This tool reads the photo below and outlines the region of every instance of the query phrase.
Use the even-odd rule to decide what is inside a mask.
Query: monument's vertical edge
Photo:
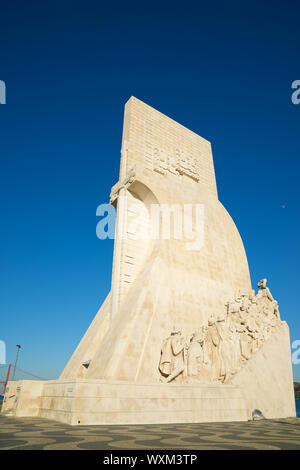
[[[111,286],[111,321],[115,316],[119,310],[120,298],[120,275],[122,251],[122,240],[124,237],[124,226],[126,222],[125,218],[126,216],[126,191],[122,187],[118,194],[118,199],[120,203],[116,202],[117,214],[116,218],[113,263]],[[130,124],[131,106],[130,99],[125,106],[123,125],[123,129],[121,151],[121,156],[119,176],[119,181],[123,181],[126,176],[128,164],[127,162],[128,158],[128,136]]]

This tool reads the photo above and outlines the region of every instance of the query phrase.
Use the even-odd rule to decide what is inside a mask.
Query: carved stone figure
[[[219,351],[218,349],[220,341],[220,337],[218,331],[215,318],[211,316],[208,321],[208,325],[206,338],[205,345],[209,359],[210,365],[211,365],[210,370],[211,381],[214,382],[218,381],[219,377],[220,377],[221,367]]]
[[[134,183],[135,179],[136,171],[135,167],[134,167],[130,169],[130,170],[123,181],[117,183],[112,187],[110,195],[110,204],[112,204],[113,205],[116,201],[119,195],[120,190],[123,189],[127,189]]]
[[[205,348],[205,341],[207,329],[206,327],[202,327],[197,330],[193,335],[188,349],[187,356],[187,376],[195,378],[202,383],[206,383],[210,382],[209,360]]]
[[[258,284],[259,289],[256,296],[254,291],[239,290],[234,300],[226,303],[226,314],[218,315],[217,320],[213,315],[209,318],[208,325],[202,325],[188,338],[181,337],[181,329],[173,328],[172,335],[163,341],[159,369],[165,381],[170,382],[181,377],[185,382],[194,381],[205,383],[214,382],[227,383],[253,355],[259,350],[263,343],[269,339],[274,329],[281,323],[278,306],[266,284],[267,280],[263,278]]]
[[[224,382],[230,377],[231,365],[230,337],[229,328],[229,324],[225,321],[225,317],[222,315],[217,318],[216,328],[220,339],[218,346],[218,351],[220,366],[220,371],[218,379]]]
[[[252,338],[250,334],[249,335],[249,331],[246,327],[245,329],[246,330],[242,333],[240,342],[241,348],[242,363],[243,362],[244,362],[249,359],[250,359],[252,352]]]
[[[159,366],[159,369],[163,376],[168,376],[171,374],[172,362],[172,347],[171,345],[172,335],[164,340],[163,341]]]
[[[240,341],[240,335],[244,330],[244,326],[232,320],[229,325],[228,336],[230,347],[230,351],[231,375],[235,374],[239,369],[241,364]]]
[[[182,337],[182,333],[180,329],[174,327],[170,337],[166,339],[163,343],[160,362],[159,369],[165,377],[165,382],[171,382],[185,371],[186,361],[186,352],[188,348],[188,345],[185,338]]]

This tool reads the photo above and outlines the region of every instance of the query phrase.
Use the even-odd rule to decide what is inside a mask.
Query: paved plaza
[[[300,449],[300,419],[293,418],[289,419],[265,420],[246,422],[183,424],[149,425],[74,426],[39,418],[19,418],[0,416],[0,450],[118,450],[159,449],[212,450],[233,450],[252,449],[259,450]]]

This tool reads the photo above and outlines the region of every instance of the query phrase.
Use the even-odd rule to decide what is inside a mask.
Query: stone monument
[[[211,147],[208,141],[132,96],[125,107],[119,182],[111,189],[110,202],[117,210],[111,290],[58,380],[43,382],[22,381],[9,383],[2,412],[23,416],[39,416],[74,424],[104,424],[169,423],[249,420],[257,413],[266,418],[281,418],[295,416],[295,408],[288,324],[280,319],[278,305],[263,278],[259,283],[257,293],[252,289],[245,250],[236,226],[218,198]]]

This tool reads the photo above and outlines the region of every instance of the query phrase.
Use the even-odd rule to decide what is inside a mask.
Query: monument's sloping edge
[[[83,377],[87,370],[82,364],[92,360],[98,347],[106,333],[109,327],[110,304],[111,300],[111,294],[109,293],[97,313],[88,329],[77,347],[68,362],[60,376],[60,379]]]

